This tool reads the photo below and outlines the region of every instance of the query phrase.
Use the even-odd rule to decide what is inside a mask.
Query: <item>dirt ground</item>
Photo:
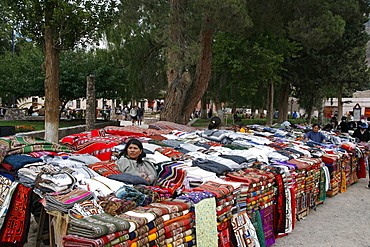
[[[293,232],[286,236],[277,239],[273,247],[294,247],[298,246],[311,247],[370,247],[370,189],[367,189],[368,179],[361,179],[356,183],[348,187],[346,192],[327,199],[323,204],[318,205],[316,211],[310,210],[308,216],[298,221]]]

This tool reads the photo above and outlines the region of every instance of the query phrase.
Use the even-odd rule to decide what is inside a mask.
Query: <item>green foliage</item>
[[[19,28],[19,32],[25,36],[43,45],[44,30],[47,26],[45,15],[52,15],[50,24],[56,27],[55,33],[54,48],[65,49],[73,48],[77,43],[84,44],[88,42],[98,41],[99,30],[112,21],[116,14],[117,1],[91,0],[77,0],[71,1],[55,0],[51,1],[29,0],[14,1],[12,0],[3,0],[4,4],[10,8],[14,13],[12,17]],[[52,6],[52,12],[49,11]]]
[[[44,95],[43,88],[44,73],[42,69],[43,60],[41,51],[31,43],[21,39],[17,44],[17,50],[14,54],[9,51],[0,56],[1,63],[0,64],[0,97],[10,102],[9,97],[13,96],[17,99],[35,96],[40,96]]]
[[[309,18],[304,16],[299,19],[292,22],[289,28],[291,37],[301,42],[305,46],[309,48],[320,50],[332,42],[341,37],[344,31],[345,26],[345,22],[340,16],[336,15],[329,11],[327,11],[319,16]]]

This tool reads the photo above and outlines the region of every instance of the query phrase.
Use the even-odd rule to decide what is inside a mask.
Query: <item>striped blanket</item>
[[[62,152],[66,152],[70,153],[72,151],[68,147],[59,144],[48,142],[44,140],[30,137],[25,137],[9,136],[0,138],[0,162],[2,162],[6,155],[23,154],[27,154],[33,152],[43,151]]]

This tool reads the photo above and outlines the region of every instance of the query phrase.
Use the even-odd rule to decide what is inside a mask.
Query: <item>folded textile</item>
[[[211,160],[203,159],[198,158],[198,159],[192,162],[193,166],[197,166],[207,171],[213,172],[219,175],[223,174],[227,172],[231,172],[231,169],[228,167],[224,165],[217,162]]]
[[[130,226],[127,220],[118,217],[114,217],[108,214],[104,213],[102,214],[89,216],[81,219],[77,218],[71,220],[69,224],[68,233],[72,235],[76,235],[89,238],[97,238],[113,233],[121,231],[128,231]]]
[[[128,239],[127,231],[118,231],[120,232],[115,232],[104,236],[99,238],[95,238],[95,239],[83,237],[76,235],[69,234],[63,237],[64,242],[63,246],[72,247],[72,246],[95,247],[100,247],[105,245],[118,238],[120,238],[122,242]]]
[[[16,170],[23,167],[24,165],[32,163],[41,162],[42,160],[43,159],[31,157],[27,155],[8,155],[4,158],[3,163],[10,165],[13,170]]]
[[[14,193],[11,200],[9,210],[5,217],[4,222],[1,228],[0,233],[0,246],[5,247],[22,246],[26,243],[30,221],[31,212],[30,209],[31,197],[32,189],[21,184],[18,184]]]
[[[212,193],[208,191],[192,191],[192,192],[182,195],[176,198],[178,199],[182,199],[190,202],[194,204],[195,204],[206,198],[209,198],[214,197],[216,196]]]
[[[63,211],[61,212],[67,213],[69,209],[73,208],[74,204],[77,203],[87,200],[91,199],[93,197],[93,193],[92,192],[77,188],[75,188],[75,189],[46,194],[44,198],[46,199],[46,204],[45,209],[50,210],[48,211],[56,210]]]
[[[117,198],[131,200],[135,202],[138,206],[143,206],[146,198],[146,195],[140,192],[134,188],[129,186],[122,186],[122,187],[118,189],[115,193]]]
[[[108,178],[112,179],[126,183],[136,185],[141,184],[149,186],[149,182],[145,179],[139,176],[126,173],[120,173],[118,174],[113,174],[108,176]]]
[[[103,208],[104,212],[109,214],[113,216],[122,214],[123,213],[133,209],[136,208],[136,203],[133,201],[125,199],[120,199],[114,196],[114,194],[109,195],[104,197],[100,197],[100,199],[97,203]]]
[[[111,162],[98,162],[88,165],[88,167],[101,175],[105,177],[109,177],[111,175],[116,174],[120,174],[121,172],[118,168],[114,161],[109,161]]]

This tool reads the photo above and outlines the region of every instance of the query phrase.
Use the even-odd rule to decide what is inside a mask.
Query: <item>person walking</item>
[[[127,105],[126,104],[123,108],[122,113],[123,117],[123,121],[125,121],[127,118],[129,110],[128,109]]]
[[[134,126],[137,120],[138,111],[137,106],[133,106],[130,111],[130,115],[132,123],[132,126]]]
[[[138,125],[141,125],[143,120],[144,110],[143,106],[142,108],[141,106],[139,109],[138,107],[137,113]]]

